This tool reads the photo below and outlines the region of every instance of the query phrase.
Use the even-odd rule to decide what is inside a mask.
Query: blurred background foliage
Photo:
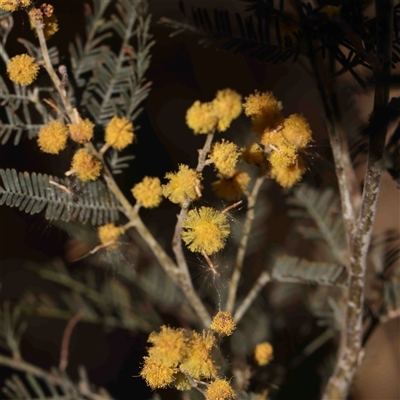
[[[266,53],[253,57],[247,52],[216,51],[215,47],[238,49],[241,42],[226,44],[220,31],[218,38],[203,40],[216,28],[201,20],[238,14],[244,17],[246,7],[267,2],[234,1],[206,2],[150,1],[148,26],[142,28],[147,32],[143,38],[144,59],[137,63],[130,85],[119,85],[118,74],[124,79],[124,69],[119,67],[117,46],[123,37],[115,30],[103,39],[111,48],[100,50],[126,100],[110,109],[96,93],[96,85],[110,84],[100,70],[95,79],[90,73],[99,54],[88,51],[85,61],[80,64],[78,35],[85,37],[89,29],[88,10],[94,9],[79,0],[53,0],[60,30],[49,42],[49,47],[58,46],[52,54],[76,72],[73,78],[77,102],[100,126],[118,109],[135,120],[138,143],[111,162],[115,167],[129,165],[115,178],[125,193],[145,175],[162,177],[179,163],[195,164],[201,139],[192,135],[185,124],[185,112],[195,100],[209,101],[217,90],[229,87],[245,96],[257,90],[272,90],[284,106],[285,113],[302,112],[309,120],[315,136],[315,145],[310,151],[308,170],[304,182],[291,192],[283,192],[275,183],[266,185],[259,199],[239,295],[242,299],[262,271],[273,271],[274,282],[266,286],[233,335],[222,347],[227,363],[242,372],[243,386],[248,382],[250,391],[256,394],[268,387],[272,399],[317,399],[334,365],[338,327],[342,320],[338,292],[346,277],[342,262],[344,239],[333,164],[316,86],[297,55],[293,43],[279,43],[284,55],[273,60]],[[26,361],[45,370],[59,364],[61,342],[68,320],[79,318],[71,337],[67,375],[59,369],[52,370],[53,382],[32,374],[12,373],[12,368],[3,366],[1,372],[6,398],[42,398],[50,393],[55,399],[60,387],[69,398],[109,398],[107,393],[118,399],[180,398],[178,392],[169,389],[153,394],[138,376],[149,332],[164,324],[195,328],[196,321],[183,295],[166,276],[135,232],[130,232],[117,250],[105,251],[83,258],[96,244],[96,226],[68,221],[47,221],[43,214],[33,215],[23,213],[14,208],[0,207],[1,240],[0,245],[1,301],[1,343],[15,355],[22,354]],[[399,196],[395,181],[389,172],[384,175],[368,275],[365,338],[367,349],[364,363],[356,378],[352,399],[395,398],[399,363],[398,319],[387,317],[399,309]],[[71,154],[66,151],[65,157],[51,157],[41,154],[31,139],[39,128],[34,120],[27,132],[3,131],[0,149],[0,168],[11,170],[2,176],[1,186],[12,169],[59,176],[67,169]],[[343,73],[336,81],[338,101],[342,111],[342,123],[354,137],[354,160],[360,185],[362,181],[362,134],[372,102],[370,90],[360,88],[366,81],[366,73],[357,69],[357,78],[350,72]],[[220,255],[221,279],[213,279],[196,256],[187,255],[195,283],[210,309],[224,297],[232,254],[227,251]],[[157,210],[143,211],[143,219],[164,247],[169,250],[177,210],[165,200]],[[19,43],[10,50],[11,56],[24,50],[20,37],[35,41],[25,14],[17,11],[7,43]],[[266,367],[256,369],[251,354],[256,343],[269,340],[274,346],[274,361]],[[251,132],[250,122],[242,115],[228,133],[239,144],[245,145]],[[245,210],[238,209],[232,215],[232,246],[238,243]],[[213,49],[199,47],[197,35],[168,35],[175,30],[186,31],[188,27]],[[226,205],[211,193],[205,192],[204,204]],[[121,16],[127,16],[132,8],[121,0]],[[67,182],[79,198],[81,191],[75,182]],[[108,1],[95,1],[98,7],[107,7]],[[110,25],[97,33],[107,35]],[[133,100],[131,88],[139,88]],[[156,24],[163,17],[163,24]]]

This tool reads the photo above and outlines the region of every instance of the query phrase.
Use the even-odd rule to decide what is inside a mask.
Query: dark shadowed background
[[[166,172],[175,169],[178,163],[196,164],[197,150],[202,144],[202,138],[194,137],[185,124],[185,112],[195,100],[210,101],[218,90],[230,87],[245,96],[257,90],[271,90],[283,102],[285,115],[300,111],[309,120],[315,136],[315,154],[310,160],[308,173],[305,179],[317,185],[333,181],[334,170],[330,157],[319,98],[313,81],[300,65],[290,62],[268,65],[199,46],[197,37],[181,35],[173,38],[167,37],[171,30],[154,24],[161,16],[181,18],[176,0],[151,0],[150,7],[154,23],[152,30],[156,43],[152,50],[152,61],[146,78],[153,82],[150,94],[144,105],[144,111],[136,122],[137,143],[125,151],[136,156],[129,169],[116,179],[126,193],[145,175],[164,177]],[[93,384],[105,386],[117,399],[145,399],[152,395],[138,376],[140,362],[145,352],[146,335],[138,332],[118,330],[111,332],[104,331],[102,327],[81,323],[75,329],[71,340],[69,374],[74,377],[79,364],[86,365]],[[30,216],[2,205],[0,209],[0,273],[3,284],[2,298],[17,300],[27,288],[42,284],[37,276],[25,270],[28,263],[42,263],[55,258],[65,258],[69,239],[67,234],[44,219],[43,215]],[[364,364],[357,377],[354,399],[394,399],[399,375],[399,320],[393,320],[390,325],[379,328],[368,343]],[[22,351],[28,361],[46,368],[58,364],[59,348],[65,322],[53,319],[30,317],[28,328],[22,342]],[[16,147],[10,141],[0,148],[0,168],[14,168],[18,171],[32,171],[61,176],[68,168],[71,154],[67,151],[61,156],[42,155],[35,142],[25,139]],[[67,45],[83,27],[83,0],[53,0],[61,30],[51,40],[51,44],[60,43],[61,57],[68,57]],[[371,108],[371,93],[360,95],[353,91],[354,82],[347,76],[338,83],[338,91],[343,107],[343,119],[346,125],[355,129],[366,118]],[[279,399],[318,399],[319,386],[314,368],[317,359],[322,355],[317,352],[301,369],[289,377]],[[384,173],[375,232],[399,228],[399,192],[388,174]],[[268,220],[268,235],[264,240],[284,245],[290,221],[286,215],[286,209],[278,205],[284,201],[284,192],[275,184],[267,191],[275,208]],[[165,201],[159,210],[146,214],[146,221],[153,230],[166,238],[172,233],[176,208]],[[210,8],[219,6],[239,12],[244,7],[240,1],[185,1],[187,11],[192,4]],[[230,133],[240,144],[251,133],[248,119],[242,116],[234,123]],[[15,35],[31,35],[25,16],[16,13]],[[282,334],[282,344],[276,343],[278,353],[296,339],[289,331]],[[294,309],[292,317],[294,326],[301,323],[302,311]],[[162,391],[162,399],[178,398],[177,391]],[[119,271],[116,265],[114,271],[104,272],[104,279]],[[360,182],[363,170],[359,170]],[[4,378],[9,372],[2,371]]]

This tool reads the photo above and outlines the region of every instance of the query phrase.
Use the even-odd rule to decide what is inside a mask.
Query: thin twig
[[[208,255],[204,252],[206,251],[202,251],[202,254],[206,260],[207,263],[214,275],[219,275],[215,268],[215,267],[212,262]]]
[[[330,378],[323,397],[324,400],[340,398],[346,398],[349,392],[351,384],[358,367],[362,361],[364,352],[362,348],[362,314],[364,303],[364,298],[367,256],[372,234],[373,225],[376,213],[382,169],[382,160],[386,135],[386,127],[382,127],[371,135],[369,142],[369,150],[367,168],[365,178],[361,209],[353,244],[350,266],[349,288],[342,348],[334,372]],[[382,61],[380,68],[377,72],[382,73],[385,77],[389,77],[391,72],[393,15],[394,5],[393,0],[379,0],[375,1],[376,9],[377,31],[377,55]],[[375,87],[374,111],[388,104],[389,96],[389,86],[386,84]]]
[[[84,313],[81,309],[69,320],[65,329],[62,340],[61,347],[59,367],[60,371],[65,371],[68,365],[69,351],[69,345],[71,336],[74,328],[82,317],[83,317]]]
[[[187,215],[190,204],[190,199],[187,198],[183,203],[179,214],[177,220],[172,241],[172,248],[175,255],[176,261],[179,269],[191,280],[185,256],[183,251],[181,235],[182,231],[182,224]],[[214,135],[214,133],[209,133],[206,138],[203,148],[199,151],[198,162],[196,169],[196,172],[200,173],[203,171],[205,164],[207,155],[210,150]]]
[[[250,291],[242,302],[238,307],[234,315],[234,319],[237,325],[241,319],[252,304],[255,299],[265,284],[271,281],[271,277],[269,273],[263,272],[258,278]]]
[[[48,50],[43,28],[43,22],[39,21],[35,19],[31,19],[31,20],[35,27],[38,36],[39,42],[43,57],[44,61],[44,66],[52,81],[55,87],[59,93],[64,107],[67,114],[73,123],[78,123],[73,112],[73,108],[67,96],[65,88],[62,85],[62,83],[54,69],[51,62],[50,56]]]
[[[252,191],[248,196],[248,203],[247,207],[246,218],[240,243],[236,256],[235,267],[229,284],[228,299],[227,297],[226,310],[232,314],[235,304],[236,296],[246,251],[251,229],[251,226],[255,216],[255,212],[254,210],[256,201],[260,190],[265,179],[265,176],[258,176],[255,182]]]

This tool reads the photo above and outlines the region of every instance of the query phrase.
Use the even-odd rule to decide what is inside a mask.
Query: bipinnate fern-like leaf
[[[8,79],[0,75],[0,106],[3,106],[4,112],[0,120],[0,144],[6,144],[13,134],[14,138],[14,145],[18,145],[24,132],[28,133],[28,137],[31,138],[35,136],[44,123],[49,120],[49,113],[41,98],[41,93],[45,93],[47,98],[52,97],[54,90],[51,88],[34,86],[30,87],[22,86],[13,83]],[[30,54],[34,54],[39,62],[41,59],[41,53],[33,44],[26,40],[20,38],[20,41],[28,50]],[[0,42],[0,50],[3,60],[0,59],[0,69],[5,70],[5,65],[9,57],[7,54],[5,46]],[[53,63],[58,63],[58,50],[54,47],[50,49],[50,56]],[[0,36],[6,34],[0,30]],[[8,34],[3,37],[6,39]]]
[[[289,215],[300,220],[297,230],[305,237],[309,239],[324,239],[335,261],[339,263],[343,263],[346,246],[345,241],[345,234],[343,222],[340,210],[340,203],[338,197],[331,188],[326,189],[321,191],[305,185],[301,185],[298,189],[294,190],[293,196],[288,201],[292,207],[289,211]],[[310,218],[314,221],[316,228],[304,224]]]
[[[114,149],[110,149],[109,151],[109,155],[107,158],[107,162],[111,170],[113,175],[121,174],[123,169],[125,169],[129,167],[129,161],[132,161],[136,157],[133,155],[121,156],[120,152]]]
[[[100,60],[102,51],[101,47],[107,39],[112,36],[112,32],[106,32],[102,33],[102,28],[105,22],[104,15],[112,0],[95,0],[93,3],[93,11],[87,3],[85,6],[85,29],[86,37],[84,43],[79,35],[76,36],[75,43],[71,43],[69,46],[69,50],[71,57],[71,62],[72,70],[76,82],[79,87],[85,86],[86,80],[84,78],[84,74],[95,69],[96,65]]]
[[[300,50],[298,45],[288,37],[282,37],[280,30],[276,28],[274,21],[282,13],[269,4],[267,18],[261,18],[261,14],[257,14],[254,19],[253,15],[242,16],[238,13],[235,13],[233,24],[229,12],[215,9],[211,12],[204,8],[196,7],[192,7],[192,14],[190,23],[188,20],[182,22],[166,18],[161,18],[159,23],[174,30],[171,37],[184,32],[189,33],[194,33],[203,36],[199,43],[206,47],[214,45],[219,49],[231,52],[233,54],[242,53],[249,57],[259,61],[274,62],[284,61],[292,57],[297,58]],[[271,28],[273,32],[271,36]]]
[[[291,282],[309,284],[324,285],[342,287],[346,287],[347,283],[347,271],[345,267],[341,265],[319,262],[309,261],[301,258],[285,256],[282,256],[277,258],[273,267],[272,274],[272,279],[282,282]]]
[[[120,208],[118,201],[107,188],[103,182],[99,181],[84,183],[77,180],[72,188],[69,179],[54,177],[46,174],[22,172],[17,173],[15,169],[0,169],[0,174],[4,187],[0,187],[0,205],[4,204],[11,207],[18,207],[20,211],[35,215],[46,208],[45,218],[51,220],[76,221],[84,223],[89,221],[93,225],[99,225],[114,221],[118,219]]]
[[[134,120],[141,111],[138,106],[148,95],[150,83],[144,82],[144,74],[150,63],[150,49],[153,44],[149,32],[150,18],[147,14],[146,4],[139,2],[128,2],[124,0],[118,0],[114,5],[117,12],[98,29],[103,36],[106,32],[112,32],[114,38],[120,40],[120,44],[116,53],[108,46],[102,46],[93,57],[97,60],[93,69],[93,74],[84,90],[81,105],[87,108],[96,123],[104,126],[115,115],[123,116],[130,120]],[[135,49],[131,44],[136,41]]]
[[[24,377],[14,374],[10,378],[5,380],[2,390],[7,399],[18,399],[33,400],[37,399],[46,400],[54,400],[67,399],[84,400],[89,398],[110,399],[114,399],[102,388],[96,391],[88,379],[86,370],[82,365],[79,369],[79,382],[73,382],[66,373],[53,367],[49,373],[25,362],[21,362],[28,371]]]

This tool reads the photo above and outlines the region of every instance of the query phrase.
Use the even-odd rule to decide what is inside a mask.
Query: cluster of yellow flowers
[[[206,134],[214,132],[216,129],[220,132],[226,131],[229,127],[234,119],[238,117],[242,111],[241,96],[236,92],[230,89],[225,89],[217,92],[215,99],[207,103],[201,103],[200,101],[196,101],[188,110],[186,116],[186,124],[192,129],[195,134]]]
[[[0,9],[4,9],[4,10],[13,12],[23,8],[25,8],[31,5],[31,0],[0,0]]]
[[[54,10],[53,6],[49,4],[43,3],[39,8],[32,7],[29,11],[30,23],[31,29],[35,29],[35,22],[39,22],[42,26],[45,39],[48,39],[54,35],[59,29],[57,18],[53,12]]]
[[[162,325],[160,333],[152,332],[147,341],[153,345],[148,350],[148,356],[144,357],[144,364],[140,374],[152,389],[163,388],[172,385],[179,390],[189,390],[195,380],[213,380],[208,385],[206,393],[206,400],[222,400],[235,398],[235,393],[227,381],[217,377],[218,369],[212,356],[212,351],[216,340],[213,331],[222,336],[231,335],[235,327],[232,316],[226,312],[219,312],[214,318],[209,331],[205,331],[201,334],[194,332],[187,333],[182,329],[174,329]]]
[[[66,146],[68,137],[75,142],[79,144],[84,144],[93,139],[95,124],[88,119],[82,119],[77,115],[78,122],[69,124],[65,124],[59,121],[52,121],[43,126],[38,133],[38,146],[44,152],[51,154],[59,154]],[[133,124],[125,118],[121,118],[114,116],[105,128],[105,137],[106,147],[112,147],[120,151],[133,142],[134,138],[133,128]],[[102,164],[100,160],[93,155],[88,153],[84,148],[80,148],[73,156],[70,173],[74,173],[80,180],[85,181],[96,180],[100,175]]]
[[[120,226],[116,226],[112,223],[109,223],[98,228],[98,236],[100,241],[102,245],[107,246],[108,249],[115,249],[118,245],[118,240],[120,236],[125,232],[124,228]]]
[[[307,121],[302,115],[296,114],[291,115],[287,118],[283,117],[281,104],[270,92],[262,93],[256,92],[255,94],[248,96],[245,100],[244,106],[245,114],[251,118],[253,123],[253,128],[258,137],[260,145],[254,143],[243,151],[243,158],[248,162],[255,165],[262,166],[264,161],[263,150],[260,144],[267,150],[266,156],[270,164],[270,176],[276,180],[282,187],[291,187],[300,180],[306,170],[304,161],[301,156],[300,152],[312,141],[312,132]]]

